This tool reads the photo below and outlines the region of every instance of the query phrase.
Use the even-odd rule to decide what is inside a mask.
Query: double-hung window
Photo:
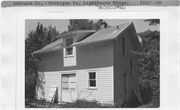
[[[73,38],[67,38],[66,41],[66,48],[67,46],[66,51],[66,56],[74,55],[73,54],[73,47],[67,47],[70,46],[72,43],[73,45]]]
[[[89,88],[95,88],[96,86],[96,72],[89,72]]]

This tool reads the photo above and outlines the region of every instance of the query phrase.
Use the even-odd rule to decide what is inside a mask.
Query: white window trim
[[[75,53],[74,49],[75,49],[73,45],[72,50],[72,54],[68,55],[67,56],[67,52],[66,49],[68,48],[65,48],[64,49],[64,57],[73,57],[75,55],[74,51]],[[65,41],[65,47],[66,47],[66,45],[67,39],[68,39],[72,38],[74,43],[74,38],[72,37],[68,37],[70,38],[67,38],[63,41]]]
[[[88,85],[88,89],[95,89],[96,91],[97,87],[97,72],[95,71],[87,71],[88,75],[87,73],[87,79],[88,83],[87,87]],[[96,86],[94,87],[90,87],[89,77],[89,73],[90,73],[93,72],[95,73],[95,78]]]
[[[76,49],[73,45],[72,50],[73,48],[72,53],[71,55],[67,55],[66,48],[64,48],[64,57],[66,58],[70,57],[74,57],[75,55],[75,49]]]

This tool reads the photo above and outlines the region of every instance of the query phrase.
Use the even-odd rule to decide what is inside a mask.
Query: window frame
[[[89,72],[88,73],[88,88],[97,88],[97,76],[96,72],[91,72],[93,71]],[[95,78],[94,79],[90,79],[90,74],[93,73],[95,74]],[[90,81],[95,81],[95,86],[90,86]]]
[[[132,77],[133,75],[133,60],[134,59],[130,58],[130,73]]]
[[[124,36],[122,36],[122,54],[125,55],[125,43],[126,41]]]
[[[74,56],[74,52],[72,51],[74,51],[73,47],[67,47],[70,46],[72,44],[73,44],[73,39],[71,36],[70,38],[66,38],[65,41],[65,47],[66,45],[65,52],[65,57],[67,57]],[[67,54],[69,50],[67,49],[73,49],[71,50],[72,54]],[[72,41],[72,43],[68,44],[68,40],[72,40],[71,43]]]

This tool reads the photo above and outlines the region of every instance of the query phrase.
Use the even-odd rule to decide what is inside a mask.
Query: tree
[[[34,98],[35,94],[36,82],[37,76],[38,78],[37,71],[37,61],[32,57],[31,53],[35,51],[40,49],[46,45],[54,41],[56,39],[55,35],[56,37],[59,33],[56,29],[56,27],[49,26],[48,28],[43,26],[42,24],[38,23],[35,31],[31,31],[28,33],[28,37],[25,40],[25,97],[28,98]]]
[[[149,22],[149,25],[155,25],[160,24],[160,19],[149,19],[145,20],[145,22]]]
[[[68,25],[68,32],[78,30],[96,30],[100,29],[100,23],[104,20],[100,19],[96,22],[93,22],[93,20],[83,19],[72,19],[74,20],[70,20],[70,25]]]
[[[142,43],[142,50],[143,54],[140,55],[139,60],[139,76],[140,74],[139,83],[141,88],[145,93],[144,99],[146,102],[151,101],[152,101],[155,107],[159,107],[160,101],[159,103],[160,87],[160,33],[159,31],[155,31],[147,30],[147,31],[139,33],[138,34],[142,40],[141,45]],[[154,24],[155,25],[159,24],[158,20],[145,20],[147,23],[147,21],[151,23],[148,24],[150,25]],[[149,95],[149,99],[148,97]]]

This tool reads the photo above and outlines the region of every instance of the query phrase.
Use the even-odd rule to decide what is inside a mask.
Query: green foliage
[[[100,23],[104,20],[100,19],[96,22],[91,21],[93,20],[83,19],[72,19],[74,20],[70,20],[70,25],[68,25],[68,31],[71,32],[69,31],[82,30],[96,30],[100,29]]]
[[[80,99],[78,100],[76,100],[72,105],[72,107],[79,108],[100,108],[101,106],[101,105],[98,101],[94,100],[90,101],[85,100],[81,99],[83,100]],[[63,107],[67,108],[69,106],[65,105]]]
[[[142,32],[138,34],[142,40],[141,45],[142,43],[142,49],[143,55],[142,53],[139,57],[139,73],[140,77],[139,79],[140,89],[142,94],[143,100],[146,103],[152,103],[153,105],[153,107],[159,107],[160,101],[160,32],[158,31],[154,31],[148,30],[144,32]],[[156,24],[160,23],[156,20],[149,20],[151,26],[152,22],[156,23]]]
[[[83,99],[79,99],[77,100],[72,103],[51,103],[44,100],[26,100],[25,103],[25,107],[28,108],[116,108],[129,107],[129,106],[121,101],[120,101],[114,105],[110,104],[102,104],[95,100],[88,101],[88,100]]]
[[[160,24],[160,19],[148,19],[144,21],[149,22],[149,25],[155,25]]]
[[[127,103],[123,102],[123,100],[118,101],[118,102],[113,105],[109,103],[110,104],[102,104],[95,100],[88,101],[88,100],[83,99],[79,99],[75,101],[72,103],[52,103],[48,102],[45,100],[37,100],[33,99],[35,100],[26,100],[25,103],[25,107],[28,108],[133,108],[138,106],[134,106],[134,105],[133,101],[132,103]]]
[[[77,100],[73,103],[57,104],[59,103],[50,103],[44,100],[33,100],[29,101],[31,100],[26,100],[25,106],[27,107],[25,108],[108,108],[112,106],[106,106],[108,105],[104,106],[100,104],[100,103],[95,100],[90,101],[84,100],[82,99],[83,100],[78,99],[80,100]]]
[[[56,37],[59,33],[60,32],[56,31],[56,27],[49,26],[47,29],[47,27],[43,27],[43,25],[38,23],[38,24],[35,31],[31,31],[28,33],[28,37],[25,40],[25,98],[34,98],[35,94],[36,83],[37,79],[37,61],[32,57],[31,53],[35,51],[40,49],[46,45],[56,40],[55,35]]]

